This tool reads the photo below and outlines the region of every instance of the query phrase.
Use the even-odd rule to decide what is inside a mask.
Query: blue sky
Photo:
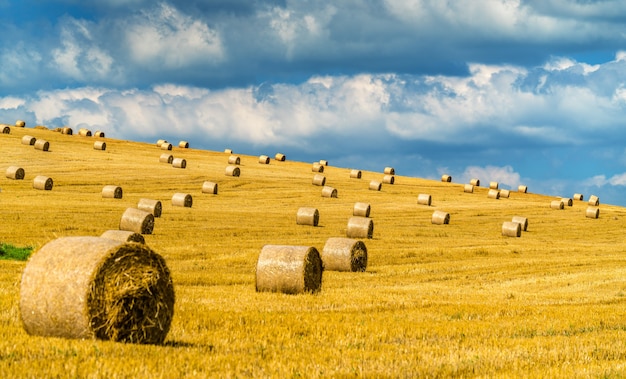
[[[284,152],[288,159],[309,162],[326,159],[331,165],[377,171],[392,165],[400,175],[438,179],[445,172],[459,183],[477,176],[482,182],[499,181],[504,189],[526,184],[530,192],[569,197],[576,193],[599,195],[601,202],[626,206],[626,2],[619,0],[347,0],[343,1],[183,0],[157,2],[149,0],[0,0],[0,123],[23,119],[30,125],[85,127],[102,130],[114,138],[151,142],[161,138],[190,141],[192,147],[222,151],[226,146],[241,154],[257,155]]]

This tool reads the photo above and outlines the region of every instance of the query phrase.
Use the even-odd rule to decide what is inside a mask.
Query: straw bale
[[[37,139],[35,137],[28,135],[24,135],[21,139],[21,143],[25,145],[33,145],[35,144]]]
[[[431,223],[434,224],[438,225],[449,224],[450,220],[450,216],[449,213],[443,211],[437,210],[433,212],[431,220]]]
[[[85,128],[80,128],[78,134],[81,136],[87,137],[91,137],[92,136],[92,132],[89,129]]]
[[[329,271],[352,272],[362,272],[366,271],[368,257],[366,245],[363,241],[349,238],[339,237],[332,237],[327,239],[321,253],[321,257],[323,264],[325,270]]]
[[[521,235],[522,228],[520,223],[511,221],[508,221],[503,223],[502,228],[502,234],[503,236],[512,237],[520,237]]]
[[[10,134],[11,132],[11,130],[9,126],[2,126],[2,133],[5,134]]]
[[[382,187],[382,183],[378,182],[379,181],[372,180],[371,182],[370,180],[369,189],[371,190],[380,191]]]
[[[44,151],[48,151],[49,149],[49,145],[50,145],[48,141],[41,139],[37,139],[34,144],[34,148],[37,150]]]
[[[94,133],[95,138],[96,137],[101,138],[105,138],[105,133],[103,131],[99,131],[99,130]]]
[[[450,175],[444,174],[443,176],[442,174],[441,181],[444,182],[450,182],[452,181],[452,177]]]
[[[105,238],[84,236],[59,238],[44,245],[31,257],[22,274],[19,305],[23,327],[28,334],[33,335],[68,338],[109,340],[119,342],[149,344],[162,344],[170,328],[174,310],[175,297],[173,283],[164,259],[144,244],[122,242]]]
[[[585,214],[587,218],[592,218],[596,219],[599,218],[599,212],[600,212],[599,208],[595,207],[588,207]]]
[[[470,184],[474,186],[479,187],[480,185],[480,180],[476,178],[472,178],[470,181]]]
[[[467,193],[473,193],[474,187],[474,185],[470,184],[465,184],[464,187],[464,192]]]
[[[149,199],[145,198],[141,198],[138,202],[137,209],[150,213],[156,218],[160,217],[162,213],[162,205],[161,201],[157,200]]]
[[[36,125],[34,128],[34,129],[43,130],[49,130],[46,126],[40,125]]]
[[[269,164],[270,162],[270,158],[266,155],[260,155],[258,159],[258,163],[261,164]]]
[[[157,139],[156,146],[160,148],[162,144],[167,143],[168,143],[168,141],[164,139],[159,139],[158,141]]]
[[[361,179],[362,173],[360,170],[356,170],[352,169],[350,173],[350,178]]]
[[[226,167],[225,171],[225,175],[228,176],[239,177],[240,175],[240,167],[230,165]]]
[[[569,206],[569,207],[573,206],[573,200],[570,198],[561,198],[561,199],[564,203],[565,206]]]
[[[417,203],[421,205],[425,205],[430,206],[432,202],[432,196],[428,194],[419,194],[418,196]]]
[[[264,245],[259,256],[256,267],[256,292],[278,292],[288,294],[315,293],[321,290],[322,281],[323,265],[319,252],[315,247],[303,246],[273,245]]]
[[[346,234],[348,238],[373,238],[373,233],[374,227],[373,220],[368,217],[354,216],[349,218],[347,226]]]
[[[228,148],[227,147],[224,151],[224,153],[229,154],[233,154],[233,150]]]
[[[152,234],[154,226],[154,215],[149,212],[135,208],[127,208],[120,219],[119,230],[132,231],[141,234]]]
[[[489,183],[489,188],[492,189],[497,189],[499,188],[499,184],[500,183],[493,181]]]
[[[331,198],[337,198],[337,189],[334,188],[329,186],[324,186],[322,189],[321,195],[322,197]]]
[[[326,177],[323,175],[319,174],[315,174],[313,178],[312,183],[314,185],[320,186],[324,186],[326,181]]]
[[[239,156],[231,155],[228,159],[228,164],[235,165],[239,165],[240,163],[240,158]]]
[[[218,184],[210,181],[205,181],[202,186],[202,193],[214,194],[218,194]]]
[[[277,153],[276,155],[275,153],[275,160],[278,161],[284,161],[286,160],[286,156],[285,155],[281,153]]]
[[[102,141],[96,141],[93,146],[94,150],[99,150],[103,151],[106,150],[106,142]]]
[[[172,205],[174,206],[187,207],[192,207],[193,201],[192,197],[190,194],[184,193],[175,193],[172,197]]]
[[[73,131],[72,128],[66,126],[61,128],[61,134],[68,135],[73,135]]]
[[[353,212],[353,216],[369,217],[370,215],[371,208],[369,203],[359,202],[358,202],[354,204]]]
[[[135,232],[122,230],[108,230],[100,235],[101,238],[105,238],[114,240],[122,242],[134,242],[138,243],[145,244],[145,239],[143,235]]]
[[[302,207],[298,209],[296,217],[296,224],[299,225],[318,226],[319,220],[319,213],[318,209],[310,207]]]
[[[186,167],[186,159],[180,158],[174,158],[172,161],[172,165],[174,168],[178,168],[185,169]]]
[[[121,187],[120,186],[112,185],[107,185],[103,187],[102,192],[102,197],[104,198],[108,198],[121,199],[123,196],[123,191]]]
[[[385,167],[383,173],[387,175],[395,175],[395,169],[391,167]]]
[[[53,180],[47,176],[39,175],[34,178],[33,183],[33,187],[34,189],[43,190],[52,190],[53,186]]]
[[[323,173],[324,171],[324,166],[322,165],[318,162],[314,162],[312,165],[312,171],[315,172]]]
[[[496,189],[490,189],[488,192],[488,198],[493,199],[499,199],[500,197],[500,191]]]
[[[385,184],[389,184],[393,185],[395,181],[395,177],[392,175],[384,175],[382,183],[383,182]]]
[[[179,148],[183,148],[185,149],[189,148],[189,143],[186,141],[182,140],[180,141],[179,142],[178,146]]]
[[[318,162],[323,166],[328,166],[328,162],[327,160],[323,160],[323,159]]]
[[[160,144],[160,149],[163,150],[171,151],[173,147],[171,143],[167,142]]]
[[[159,162],[171,164],[172,163],[174,158],[171,154],[164,153],[160,155]]]
[[[584,199],[584,198],[583,194],[577,193],[575,193],[573,197],[573,199],[579,201],[583,201]]]
[[[509,198],[510,196],[510,190],[506,189],[502,189],[501,191],[500,189],[500,198]]]
[[[599,198],[597,196],[593,195],[589,196],[588,205],[593,206],[599,206]]]
[[[527,189],[528,190],[526,185],[519,185],[518,188],[518,192],[521,193],[527,193]]]
[[[22,127],[22,128],[26,126],[26,125],[25,121],[21,120],[17,120],[15,124],[16,127]]]
[[[512,222],[516,222],[520,224],[522,232],[523,231],[527,231],[528,225],[528,219],[525,217],[519,216],[515,216],[512,218]]]
[[[6,171],[6,177],[9,179],[19,180],[23,180],[25,176],[25,172],[23,168],[16,166],[9,166]]]
[[[564,202],[561,200],[553,200],[552,202],[551,200],[550,206],[552,209],[556,209],[560,210],[564,209]]]

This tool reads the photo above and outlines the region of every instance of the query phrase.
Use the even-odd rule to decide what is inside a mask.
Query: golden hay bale
[[[512,218],[512,222],[516,222],[520,224],[522,232],[523,231],[527,231],[528,225],[528,219],[525,217],[519,216],[515,216]]]
[[[326,177],[323,175],[319,174],[315,174],[313,178],[312,183],[314,185],[320,186],[324,186],[326,181]]]
[[[325,186],[322,188],[321,195],[322,197],[331,198],[337,198],[337,189],[334,188],[329,186]]]
[[[474,186],[479,187],[480,185],[480,180],[476,178],[472,178],[470,181],[470,184]]]
[[[323,166],[328,166],[328,162],[327,160],[323,160],[323,159],[318,162]]]
[[[322,281],[323,265],[319,252],[315,247],[303,246],[271,245],[264,245],[259,256],[256,267],[256,283],[255,287],[257,292],[279,292],[287,294],[315,293],[321,290]]]
[[[378,182],[379,181],[372,180],[371,182],[370,180],[369,189],[371,190],[380,191],[382,187],[382,183]]]
[[[119,186],[111,185],[107,185],[103,187],[102,192],[102,197],[104,198],[108,198],[121,199],[123,196],[123,191],[121,187]]]
[[[353,216],[369,217],[371,209],[370,204],[362,202],[358,202],[354,204],[353,212]]]
[[[500,197],[500,191],[496,189],[490,189],[488,192],[488,198],[493,199],[499,199]]]
[[[102,141],[96,141],[93,146],[94,150],[106,151],[106,142]]]
[[[173,161],[174,157],[170,154],[165,153],[160,155],[159,162],[171,164]]]
[[[149,199],[145,198],[141,198],[138,203],[137,209],[150,213],[156,218],[160,217],[162,213],[162,205],[161,201],[157,200]]]
[[[228,176],[239,177],[240,175],[240,169],[239,167],[230,165],[231,166],[227,166],[225,170],[225,175]]]
[[[6,173],[6,178],[10,179],[19,180],[23,180],[25,176],[25,172],[23,168],[16,166],[11,166],[7,168]]]
[[[182,140],[180,141],[179,142],[178,146],[179,148],[183,148],[185,149],[189,148],[189,143],[186,141]]]
[[[173,147],[171,143],[165,142],[160,145],[160,149],[163,150],[171,151]]]
[[[419,194],[418,196],[417,203],[421,205],[425,205],[430,206],[432,201],[432,196],[428,194]]]
[[[233,154],[233,150],[228,148],[227,147],[224,151],[224,153],[231,154]]]
[[[154,226],[154,216],[152,213],[142,210],[134,208],[127,208],[123,214],[121,218],[119,226],[119,230],[132,231],[141,234],[152,234]]]
[[[192,207],[193,201],[192,197],[190,194],[184,193],[175,193],[172,197],[172,205],[174,206],[187,207]]]
[[[142,234],[136,233],[131,231],[119,230],[108,230],[100,235],[100,238],[105,238],[114,240],[122,242],[134,242],[138,243],[145,244],[145,239]]]
[[[94,133],[95,138],[96,137],[101,138],[105,138],[105,133],[101,131],[100,132],[99,130]]]
[[[597,196],[593,195],[589,196],[588,205],[593,206],[599,206],[599,198]]]
[[[500,183],[493,181],[489,183],[489,188],[492,189],[497,189],[499,188],[499,184]]]
[[[573,206],[573,200],[570,198],[561,198],[561,202],[562,200],[565,206],[571,206],[569,207]]]
[[[527,189],[528,190],[526,185],[519,185],[518,188],[518,192],[521,193],[527,193]]]
[[[92,136],[92,132],[89,129],[85,128],[80,128],[78,134],[81,136],[87,137],[91,137]]]
[[[511,221],[509,222],[504,222],[502,226],[502,234],[503,236],[512,237],[520,237],[522,228],[520,223]]]
[[[46,126],[40,125],[36,125],[34,128],[34,129],[43,130],[49,130]]]
[[[506,189],[502,189],[501,191],[500,189],[500,198],[509,198],[510,196],[510,190]]]
[[[34,178],[33,183],[33,187],[34,189],[43,190],[52,190],[53,186],[53,180],[47,176],[39,175]]]
[[[21,120],[17,120],[15,123],[16,128],[17,127],[21,127],[22,128],[26,126],[26,125],[25,121]]]
[[[315,172],[323,173],[324,171],[324,166],[322,165],[318,162],[314,162],[312,165],[312,171]]]
[[[363,241],[349,238],[339,237],[332,237],[327,239],[321,253],[321,257],[323,264],[325,270],[329,271],[352,272],[362,272],[366,271],[368,257],[366,245]]]
[[[99,237],[62,237],[43,245],[31,258],[22,273],[19,305],[23,327],[28,334],[33,335],[81,339],[90,338],[120,342],[150,344],[162,344],[170,328],[173,316],[175,299],[173,283],[164,259],[144,244],[123,242]]]
[[[61,128],[61,134],[68,135],[73,135],[73,131],[72,128],[66,126]]]
[[[228,164],[235,165],[239,165],[240,163],[240,158],[239,156],[231,155],[228,159]]]
[[[167,143],[168,143],[168,141],[164,139],[159,139],[158,141],[157,139],[156,146],[160,148],[162,144]]]
[[[431,219],[431,223],[434,224],[438,225],[449,224],[450,220],[450,216],[449,213],[442,211],[437,210],[433,212]]]
[[[561,210],[564,209],[564,202],[561,200],[553,200],[552,202],[551,200],[550,207],[553,209]]]
[[[258,159],[258,163],[261,164],[269,164],[270,162],[270,158],[266,155],[260,155]]]
[[[275,153],[275,160],[278,161],[284,161],[286,160],[286,156],[285,155],[281,153],[277,153],[276,155]]]
[[[35,143],[34,144],[34,148],[37,150],[44,151],[48,151],[49,149],[49,145],[50,145],[48,141],[41,139],[37,139]]]
[[[600,212],[599,208],[592,207],[588,207],[585,214],[587,218],[592,218],[596,219],[599,218],[599,212]]]
[[[443,176],[442,174],[441,181],[444,182],[450,182],[452,181],[452,177],[449,175],[444,174]]]
[[[464,192],[467,193],[473,193],[474,187],[474,185],[470,184],[465,184],[464,187]]]
[[[395,175],[395,169],[391,167],[385,167],[383,173],[389,175]]]
[[[11,130],[9,126],[2,126],[2,134],[10,134],[11,132]]]
[[[202,186],[202,193],[214,194],[218,194],[218,184],[210,181],[205,181]]]
[[[577,193],[575,193],[573,197],[573,199],[579,201],[583,201],[584,199],[584,198],[583,194]]]
[[[298,209],[296,217],[296,224],[299,225],[318,226],[319,220],[319,213],[318,209],[310,207],[302,207]]]
[[[389,184],[393,185],[395,181],[395,177],[392,175],[384,175],[382,183],[383,182],[385,184]]]
[[[178,168],[185,169],[187,164],[185,159],[181,158],[174,158],[172,161],[172,165],[174,168]]]
[[[374,227],[373,220],[368,217],[354,216],[349,218],[347,226],[346,234],[348,238],[373,238],[373,233]]]
[[[24,135],[21,139],[21,143],[25,145],[33,145],[35,144],[37,139],[35,137],[28,135]]]
[[[350,173],[350,178],[361,179],[362,173],[360,170],[356,170],[352,169]]]

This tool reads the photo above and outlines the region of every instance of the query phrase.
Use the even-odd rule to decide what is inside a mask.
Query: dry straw
[[[21,120],[17,120],[15,124],[16,127],[22,127],[22,128],[26,126],[26,125],[25,121]]]
[[[520,237],[521,235],[522,228],[520,223],[511,221],[509,222],[504,222],[502,226],[502,234],[503,236],[512,237]]]
[[[527,193],[527,189],[528,190],[526,185],[519,185],[518,188],[518,192],[521,193]]]
[[[321,195],[322,197],[331,198],[337,198],[337,189],[334,188],[329,186],[324,186],[322,189]]]
[[[256,267],[256,292],[278,292],[288,294],[315,293],[321,290],[322,281],[323,265],[319,252],[315,247],[303,246],[271,245],[264,245],[259,255]]]
[[[34,129],[43,130],[49,130],[46,126],[40,125],[36,125],[34,128]]]
[[[233,154],[233,150],[229,148],[226,148],[224,151],[224,153],[229,154]]]
[[[73,131],[72,128],[65,126],[66,127],[62,127],[60,131],[61,131],[61,134],[68,135],[73,135]]]
[[[354,204],[353,212],[353,216],[369,217],[371,209],[370,204],[362,202],[358,202]]]
[[[105,133],[101,131],[100,132],[99,130],[94,133],[95,138],[96,137],[101,138],[105,138]]]
[[[378,182],[379,181],[372,180],[371,182],[370,180],[369,188],[370,190],[379,191],[380,191],[382,187],[382,183]]]
[[[362,272],[366,271],[368,257],[366,245],[363,241],[349,238],[337,237],[330,237],[326,242],[321,253],[321,257],[323,264],[325,270],[329,271],[352,272]]]
[[[428,194],[419,194],[417,199],[417,203],[420,205],[425,205],[430,206],[432,202],[432,196]]]
[[[121,199],[123,196],[123,191],[121,187],[119,186],[111,185],[107,185],[103,187],[102,192],[102,197],[104,198],[108,198]]]
[[[346,234],[348,238],[372,238],[373,236],[374,226],[372,218],[358,216],[354,216],[349,218],[347,226]]]
[[[270,163],[270,159],[269,156],[265,155],[260,155],[258,159],[258,163],[261,164],[268,164]]]
[[[178,145],[179,148],[183,148],[185,149],[189,148],[189,143],[186,141],[180,141]]]
[[[570,198],[561,198],[561,199],[564,203],[565,206],[569,206],[569,207],[573,206],[573,200]]]
[[[171,154],[164,153],[160,155],[159,162],[171,164],[172,163],[174,158]]]
[[[506,189],[502,189],[501,191],[500,189],[500,197],[503,198],[509,198],[510,196],[510,190]]]
[[[361,179],[362,173],[360,170],[354,170],[354,169],[350,171],[350,178],[357,179]]]
[[[431,223],[437,225],[449,224],[450,220],[450,216],[449,213],[443,211],[437,210],[433,212],[431,220]]]
[[[585,214],[587,218],[592,218],[596,219],[599,218],[599,212],[600,212],[599,208],[593,207],[588,207]]]
[[[553,200],[552,202],[551,200],[550,207],[553,209],[561,210],[564,209],[564,202],[561,200]]]
[[[154,215],[147,211],[134,208],[127,208],[123,214],[121,218],[119,226],[119,230],[132,231],[141,234],[152,234],[154,226]]]
[[[464,192],[467,193],[473,193],[474,187],[474,185],[470,184],[465,184],[464,187]]]
[[[318,209],[310,207],[302,207],[298,209],[296,217],[296,225],[318,226],[319,220],[319,213]]]
[[[395,175],[395,169],[391,167],[385,167],[383,173],[387,175]]]
[[[218,194],[218,184],[210,181],[204,181],[202,187],[202,193],[215,194],[215,195]]]
[[[324,166],[328,166],[328,162],[327,160],[323,160],[323,159],[319,161],[320,164]]]
[[[323,173],[324,171],[324,166],[318,162],[314,162],[312,165],[312,171],[315,172]]]
[[[383,179],[383,183],[385,184],[389,184],[393,185],[395,182],[395,177],[392,175],[384,175]]]
[[[157,139],[156,146],[160,148],[162,144],[168,143],[168,141],[164,139],[159,139],[158,141]]]
[[[53,186],[53,180],[47,176],[39,175],[34,178],[33,183],[33,187],[34,189],[43,190],[52,190]]]
[[[599,206],[599,198],[597,196],[593,195],[589,196],[588,205],[593,206]]]
[[[34,142],[34,147],[36,150],[45,151],[49,151],[49,145],[50,145],[48,141],[41,139],[37,139],[35,143]]]
[[[450,175],[444,174],[443,176],[442,174],[441,181],[444,182],[450,182],[452,181],[452,177]]]
[[[156,218],[160,217],[162,213],[162,205],[161,201],[152,199],[142,198],[138,201],[137,209],[150,213]]]
[[[21,139],[21,143],[25,145],[33,145],[35,144],[37,140],[35,137],[28,135],[24,135]]]
[[[489,183],[489,188],[492,189],[497,189],[499,188],[499,184],[500,183],[493,181]]]
[[[108,230],[100,235],[101,238],[105,238],[114,240],[122,242],[134,242],[138,243],[145,244],[145,237],[141,234],[130,231],[118,230]]]
[[[171,143],[165,142],[160,145],[160,149],[169,151],[172,150],[173,147]]]
[[[2,129],[2,133],[5,134],[10,134],[11,132],[11,130],[9,126],[3,126]]]
[[[164,259],[144,244],[123,242],[99,237],[63,237],[49,242],[33,255],[22,273],[20,291],[20,310],[23,327],[29,335],[83,339],[87,338],[131,343],[154,344],[163,343],[170,328],[174,310],[175,297],[173,283]]]
[[[89,129],[85,128],[80,128],[78,134],[81,136],[87,137],[91,137],[92,136],[92,132]]]
[[[488,192],[488,198],[493,199],[499,199],[500,197],[500,191],[496,189],[490,189]]]
[[[172,161],[172,165],[174,168],[178,168],[185,169],[187,164],[186,160],[182,158],[174,158]]]
[[[227,166],[225,170],[225,175],[228,176],[239,177],[240,175],[240,169],[239,167],[230,165],[231,166]]]
[[[479,187],[480,185],[480,180],[476,178],[472,178],[470,181],[470,184],[474,186]]]
[[[175,193],[172,197],[172,204],[173,206],[186,207],[192,207],[193,201],[192,197],[190,194],[184,193]]]
[[[240,163],[240,158],[239,156],[231,155],[228,159],[228,164],[235,165],[239,165]]]
[[[94,150],[106,151],[106,142],[102,141],[96,141],[93,146]]]
[[[277,153],[276,155],[275,153],[275,160],[278,161],[284,161],[286,160],[286,156],[285,155],[281,153]]]
[[[7,168],[6,173],[6,177],[9,179],[19,180],[23,180],[25,176],[25,172],[23,168],[16,166],[11,166]]]
[[[313,178],[312,183],[314,185],[320,186],[324,186],[326,181],[326,177],[323,175],[319,174],[315,174]]]
[[[579,201],[583,201],[584,199],[584,198],[583,194],[577,193],[575,193],[573,197],[573,199]]]
[[[512,218],[512,222],[516,222],[520,224],[522,232],[523,231],[527,231],[528,225],[528,219],[525,217],[519,216],[515,216]]]

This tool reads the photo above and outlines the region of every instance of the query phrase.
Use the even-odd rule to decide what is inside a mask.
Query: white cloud
[[[0,109],[16,109],[25,104],[26,102],[24,99],[10,96],[2,98],[0,98]]]
[[[626,173],[622,173],[614,175],[609,178],[606,177],[606,175],[597,175],[587,179],[584,182],[586,186],[602,187],[610,185],[611,186],[626,186]]]

